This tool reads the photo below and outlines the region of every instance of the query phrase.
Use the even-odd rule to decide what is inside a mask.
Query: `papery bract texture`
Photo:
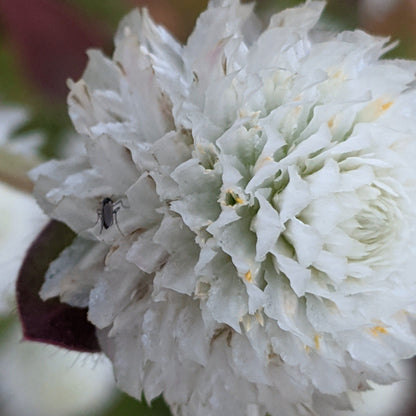
[[[98,329],[101,346],[113,362],[119,386],[129,394],[150,400],[162,393],[174,415],[330,415],[349,406],[347,391],[366,390],[368,380],[386,384],[395,380],[394,363],[416,354],[415,320],[416,132],[415,63],[379,59],[388,48],[385,40],[358,31],[327,34],[315,29],[325,3],[313,1],[273,16],[264,31],[253,13],[253,5],[242,5],[236,0],[211,1],[185,46],[180,45],[163,28],[154,24],[145,10],[132,12],[121,23],[112,60],[90,50],[90,62],[81,81],[70,83],[69,110],[76,129],[84,137],[86,154],[60,162],[52,161],[34,170],[35,193],[42,208],[52,217],[64,222],[80,235],[68,252],[54,262],[55,273],[49,273],[41,294],[45,299],[59,294],[64,301],[89,310],[89,319]],[[105,225],[104,230],[104,198],[110,198]]]

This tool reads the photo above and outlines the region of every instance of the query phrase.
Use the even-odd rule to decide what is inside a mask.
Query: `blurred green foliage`
[[[15,324],[16,320],[16,318],[15,314],[11,313],[7,315],[0,315],[0,345],[3,340],[3,337],[6,337],[9,329]]]
[[[66,102],[49,102],[37,88],[29,82],[22,69],[18,58],[11,45],[7,43],[5,39],[0,38],[0,95],[1,103],[13,105],[22,105],[30,111],[31,116],[31,120],[29,121],[15,132],[17,134],[35,130],[42,131],[46,137],[46,141],[41,150],[43,156],[47,159],[57,155],[64,135],[71,127],[71,123],[66,108]]]
[[[163,399],[159,397],[152,402],[150,407],[148,407],[145,401],[139,402],[137,400],[130,397],[126,394],[122,393],[113,405],[103,413],[99,416],[128,416],[132,415],[139,416],[170,416],[171,414]],[[94,416],[92,415],[84,415],[87,416]]]
[[[114,0],[62,0],[62,1],[76,10],[80,13],[94,19],[98,19],[106,24],[112,29],[116,28],[120,20],[133,6],[126,1]]]

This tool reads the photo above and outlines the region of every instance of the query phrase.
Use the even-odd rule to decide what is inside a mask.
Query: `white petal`
[[[263,261],[266,255],[274,245],[279,237],[283,229],[283,225],[281,223],[279,215],[269,202],[265,198],[259,191],[255,193],[260,205],[259,211],[255,215],[251,224],[250,229],[255,232],[257,236],[256,251],[256,261]]]

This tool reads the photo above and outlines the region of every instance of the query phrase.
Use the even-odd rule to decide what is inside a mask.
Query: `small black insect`
[[[125,236],[121,231],[117,219],[117,214],[122,204],[121,200],[115,202],[110,198],[107,197],[102,200],[101,204],[101,208],[97,208],[97,220],[96,224],[100,219],[101,223],[100,235],[104,229],[108,229],[114,221],[121,235]]]

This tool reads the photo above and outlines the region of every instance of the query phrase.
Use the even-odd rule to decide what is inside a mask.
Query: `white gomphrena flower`
[[[311,1],[275,15],[263,30],[253,11],[253,6],[234,0],[211,1],[185,46],[179,44],[161,27],[153,23],[145,10],[132,12],[121,23],[112,60],[95,51],[89,51],[90,62],[81,81],[70,83],[69,110],[76,129],[84,138],[86,155],[60,162],[52,161],[34,171],[35,193],[45,212],[69,225],[81,236],[52,264],[41,293],[44,298],[59,295],[64,302],[89,308],[89,318],[98,329],[102,349],[112,360],[119,386],[129,394],[150,400],[162,393],[175,416],[262,415],[283,416],[333,414],[333,410],[349,408],[348,391],[367,390],[367,380],[387,385],[395,379],[395,363],[416,353],[415,319],[416,307],[416,115],[415,62],[379,60],[387,49],[386,40],[358,31],[314,35],[324,2]]]
[[[28,342],[19,343],[22,337],[17,323],[2,334],[2,340],[0,344],[0,415],[5,416],[65,416],[96,415],[103,411],[117,397],[110,364],[105,357],[72,351],[67,351],[54,346]]]

